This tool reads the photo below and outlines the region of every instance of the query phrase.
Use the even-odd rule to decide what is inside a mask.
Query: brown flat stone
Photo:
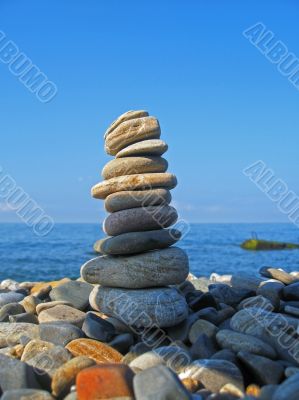
[[[152,139],[148,140],[145,140],[128,146],[123,149],[116,154],[116,158],[129,157],[134,156],[138,156],[151,155],[160,156],[166,152],[168,148],[168,145],[163,141],[159,139]]]
[[[138,118],[145,117],[149,116],[149,113],[147,111],[143,110],[130,110],[121,115],[114,121],[113,122],[106,131],[104,137],[104,139],[106,139],[108,135],[122,123],[129,120]]]

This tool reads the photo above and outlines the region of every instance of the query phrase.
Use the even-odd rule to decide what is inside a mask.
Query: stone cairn
[[[168,149],[167,144],[160,139],[161,131],[157,118],[151,116],[145,111],[129,111],[115,120],[105,133],[105,151],[116,158],[106,164],[102,172],[104,181],[92,187],[92,197],[105,200],[105,210],[111,214],[103,222],[103,230],[109,236],[95,243],[95,250],[103,255],[88,261],[81,269],[82,278],[87,282],[97,284],[90,297],[90,303],[94,309],[121,320],[132,327],[170,327],[178,324],[188,317],[188,307],[185,299],[174,286],[183,283],[189,274],[188,257],[182,249],[172,246],[181,238],[179,230],[168,228],[178,220],[176,209],[170,206],[171,198],[170,190],[176,186],[177,180],[173,174],[167,173],[168,163],[162,156]]]

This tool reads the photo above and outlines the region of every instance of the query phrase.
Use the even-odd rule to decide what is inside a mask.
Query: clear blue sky
[[[292,190],[299,193],[298,120],[299,92],[277,70],[241,33],[247,28],[260,20],[299,57],[299,1],[165,0],[138,1],[128,0],[0,0],[0,29],[58,86],[58,94],[50,103],[42,104],[9,71],[6,64],[0,63],[1,134],[0,155],[1,166],[58,222],[98,222],[104,218],[103,203],[90,198],[90,186],[100,181],[100,171],[109,158],[103,151],[103,132],[116,116],[130,109],[145,109],[159,118],[162,129],[162,138],[168,142],[169,170],[177,175],[179,184],[173,195],[181,216],[192,222],[257,222],[286,221],[273,204],[242,173],[242,169],[260,158],[276,172],[277,177],[284,179]],[[0,204],[0,221],[18,221],[18,217]]]

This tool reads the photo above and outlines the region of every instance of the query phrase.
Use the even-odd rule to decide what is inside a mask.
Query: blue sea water
[[[20,281],[31,280],[35,281],[57,279],[67,276],[75,278],[79,277],[81,264],[96,256],[93,251],[93,243],[104,236],[98,224],[57,224],[49,235],[42,238],[35,235],[30,228],[22,224],[0,224],[0,280],[10,278]],[[224,274],[240,272],[245,273],[257,274],[260,267],[265,265],[284,268],[289,271],[299,270],[299,250],[268,251],[252,252],[241,249],[239,245],[245,240],[251,237],[252,232],[256,232],[259,238],[263,239],[285,241],[299,243],[299,229],[291,224],[193,224],[188,234],[179,242],[179,246],[186,250],[190,259],[190,271],[198,276],[208,276],[213,272]]]

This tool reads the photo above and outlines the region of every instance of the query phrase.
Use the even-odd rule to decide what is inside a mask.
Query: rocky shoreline
[[[118,318],[94,310],[93,301],[98,286],[85,282],[81,277],[77,280],[64,279],[53,282],[19,282],[4,280],[0,285],[0,384],[3,400],[20,399],[90,399],[166,399],[223,399],[298,400],[299,386],[299,345],[298,334],[299,312],[299,272],[288,273],[283,270],[265,267],[260,270],[260,277],[241,275],[220,275],[212,274],[210,278],[197,278],[190,274],[184,283],[171,287],[185,298],[188,308],[188,317],[178,325],[162,329],[156,326],[139,327],[127,325],[127,313],[131,313],[131,305],[125,303]]]

